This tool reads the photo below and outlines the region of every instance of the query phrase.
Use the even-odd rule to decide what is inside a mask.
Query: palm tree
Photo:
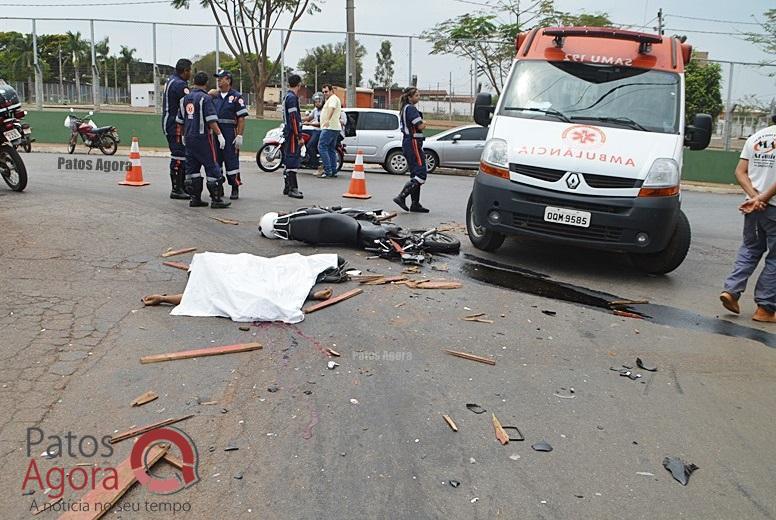
[[[131,48],[131,49],[126,46],[122,45],[120,55],[120,62],[125,65],[126,69],[127,79],[127,91],[129,91],[131,83],[130,70],[131,65],[136,61],[134,57],[134,53],[136,52],[136,48]]]
[[[10,51],[15,58],[11,65],[16,73],[17,77],[23,77],[26,75],[27,79],[28,91],[26,96],[28,104],[35,92],[33,77],[34,69],[34,51],[32,37],[31,33],[30,34],[20,35],[11,42]]]
[[[65,51],[69,53],[69,57],[73,65],[74,69],[75,83],[77,94],[77,100],[81,102],[80,77],[80,63],[86,54],[89,48],[89,46],[87,42],[81,39],[81,32],[79,31],[75,33],[67,30],[66,37]]]
[[[110,50],[109,47],[109,38],[105,37],[104,39],[100,41],[95,44],[95,52],[98,63],[102,63],[103,67],[103,75],[105,79],[106,96],[107,96],[108,80],[108,63]]]

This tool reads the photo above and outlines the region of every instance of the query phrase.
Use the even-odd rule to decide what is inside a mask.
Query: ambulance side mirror
[[[492,95],[488,93],[479,93],[476,98],[474,108],[474,120],[479,126],[488,127],[490,124],[495,108],[492,104]]]
[[[712,130],[712,117],[707,114],[696,114],[693,120],[693,124],[686,127],[685,132],[685,146],[696,151],[706,149],[710,142]]]

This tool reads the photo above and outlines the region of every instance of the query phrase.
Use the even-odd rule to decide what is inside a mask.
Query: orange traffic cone
[[[143,186],[151,184],[143,180],[143,174],[140,155],[138,138],[133,136],[129,158],[131,163],[131,167],[126,173],[125,180],[119,183],[120,185],[133,186]]]
[[[342,195],[347,198],[367,199],[371,198],[371,195],[367,191],[363,158],[363,152],[358,150],[349,188],[348,192]]]

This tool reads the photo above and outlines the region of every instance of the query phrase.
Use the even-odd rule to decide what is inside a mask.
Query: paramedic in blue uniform
[[[164,89],[162,113],[162,128],[168,142],[170,153],[170,176],[172,188],[170,195],[171,199],[189,200],[189,195],[184,192],[185,164],[185,148],[175,120],[179,109],[180,101],[185,95],[189,94],[188,82],[191,77],[192,62],[187,59],[180,59],[176,64],[175,71],[168,79]]]
[[[284,142],[284,179],[285,183],[283,194],[296,199],[303,199],[303,194],[298,191],[297,172],[300,166],[302,141],[301,133],[302,121],[299,106],[298,94],[301,88],[301,77],[295,73],[288,77],[288,92],[283,102]]]
[[[410,171],[410,181],[406,183],[401,192],[393,201],[406,211],[428,213],[429,211],[420,204],[420,193],[422,185],[426,182],[427,174],[425,155],[423,148],[424,136],[423,131],[426,126],[416,106],[420,99],[418,88],[410,87],[405,89],[401,98],[400,124],[403,136],[402,145],[403,154],[408,163]],[[406,204],[407,195],[411,197],[411,204],[409,209]]]
[[[218,125],[226,141],[225,149],[217,151],[218,163],[225,173],[227,181],[231,187],[230,199],[235,200],[239,198],[239,187],[242,183],[240,176],[239,153],[242,147],[245,124],[245,119],[248,115],[248,111],[241,93],[232,88],[233,78],[231,73],[226,70],[222,70],[215,74],[218,84],[218,91],[214,97],[214,104],[218,117]]]
[[[191,207],[205,207],[207,203],[201,200],[203,181],[201,170],[204,166],[206,176],[207,188],[211,198],[210,208],[228,208],[230,203],[222,200],[224,178],[217,161],[216,146],[213,135],[217,138],[219,148],[223,150],[227,144],[218,124],[218,116],[212,99],[207,90],[208,74],[199,71],[194,78],[194,86],[191,92],[180,101],[179,110],[176,121],[182,131],[186,150],[186,182],[189,189]]]

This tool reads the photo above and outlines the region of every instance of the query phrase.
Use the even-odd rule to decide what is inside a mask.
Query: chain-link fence
[[[413,82],[421,92],[420,108],[429,120],[461,122],[470,122],[475,95],[481,89],[492,90],[493,73],[486,65],[491,56],[433,54],[434,43],[414,35],[357,33],[354,51],[358,59],[356,70],[351,72],[347,64],[347,32],[294,30],[285,49],[281,51],[281,41],[288,33],[277,28],[269,35],[267,53],[270,63],[277,57],[280,62],[260,98],[255,80],[236,58],[232,38],[226,39],[215,25],[127,21],[5,17],[0,48],[13,49],[14,60],[0,60],[0,76],[13,84],[25,102],[41,108],[60,105],[91,105],[97,110],[106,105],[141,111],[160,111],[159,100],[165,80],[180,57],[193,60],[195,70],[215,71],[219,67],[230,67],[235,77],[234,87],[243,92],[249,105],[264,104],[265,116],[271,117],[283,94],[284,78],[291,72],[302,73],[306,86],[301,95],[303,104],[326,83],[345,88],[352,81],[358,89],[357,106],[397,109],[402,88]],[[724,111],[714,115],[717,122],[714,143],[718,146],[735,147],[736,142],[768,124],[770,113],[775,110],[776,86],[769,92],[752,91],[752,84],[763,84],[762,77],[776,72],[776,68],[754,63],[715,61],[722,66]],[[482,48],[482,41],[470,42],[472,47]]]

